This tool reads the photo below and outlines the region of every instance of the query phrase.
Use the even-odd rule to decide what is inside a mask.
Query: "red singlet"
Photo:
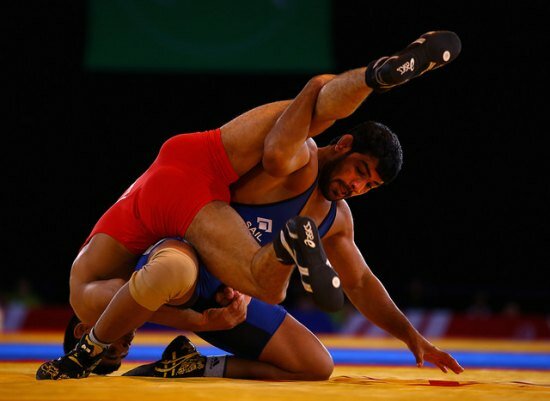
[[[165,142],[154,162],[125,192],[114,205],[109,208],[99,220],[86,240],[85,245],[96,233],[106,233],[121,243],[132,253],[141,254],[150,246],[164,237],[183,237],[193,218],[204,205],[215,200],[230,202],[229,185],[237,180],[238,176],[233,169],[221,140],[221,131],[217,129],[198,133],[176,135]]]

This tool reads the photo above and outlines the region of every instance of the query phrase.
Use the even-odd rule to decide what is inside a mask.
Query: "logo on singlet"
[[[260,217],[257,218],[258,228],[261,230],[270,233],[272,232],[272,220],[266,218]]]
[[[261,240],[263,232],[270,233],[272,232],[272,221],[273,220],[261,217],[257,217],[257,226],[253,225],[253,223],[249,221],[246,221],[246,224],[251,234],[257,241],[261,243]]]

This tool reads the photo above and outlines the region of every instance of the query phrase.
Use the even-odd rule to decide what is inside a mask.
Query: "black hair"
[[[73,314],[66,327],[64,336],[63,347],[65,355],[75,348],[80,339],[74,335],[75,327],[81,322],[77,316]],[[102,375],[106,375],[111,373],[119,369],[122,363],[113,364],[109,364],[101,362],[94,368],[93,373],[95,374]]]
[[[352,128],[346,133],[353,136],[352,148],[350,153],[360,153],[369,155],[378,159],[378,164],[376,170],[385,184],[390,183],[397,175],[401,169],[403,161],[403,155],[401,146],[397,137],[388,127],[381,123],[373,121],[366,121]],[[341,136],[332,139],[330,145],[337,143]]]

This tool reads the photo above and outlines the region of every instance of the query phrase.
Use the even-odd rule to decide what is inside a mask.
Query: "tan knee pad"
[[[136,302],[142,306],[152,311],[158,310],[161,306],[174,300],[185,296],[192,288],[196,282],[198,275],[198,270],[197,261],[189,255],[179,250],[172,248],[164,248],[151,255],[148,262],[139,270],[133,273],[130,279],[129,286],[130,293]]]

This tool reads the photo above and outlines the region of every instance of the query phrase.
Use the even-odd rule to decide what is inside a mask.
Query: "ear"
[[[75,338],[80,339],[84,334],[89,333],[91,329],[93,326],[81,322],[77,324],[74,328],[73,335],[74,333]]]
[[[352,148],[353,140],[353,136],[349,134],[345,134],[341,136],[341,137],[338,141],[335,146],[335,150],[339,153],[348,153]]]

